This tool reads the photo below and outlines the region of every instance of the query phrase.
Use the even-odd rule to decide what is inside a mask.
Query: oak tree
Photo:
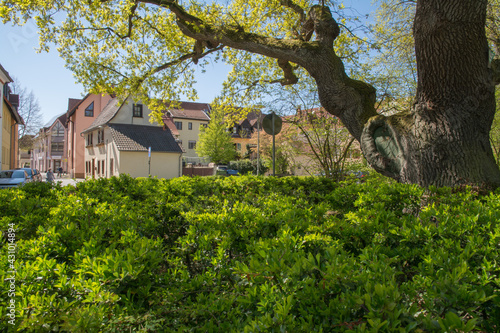
[[[0,6],[0,15],[4,20],[19,23],[30,17],[35,19],[41,33],[41,48],[45,50],[50,42],[56,42],[60,53],[79,80],[94,91],[122,92],[129,90],[145,95],[171,100],[183,93],[192,96],[193,68],[187,64],[206,64],[207,59],[221,58],[237,68],[230,75],[244,79],[259,77],[258,84],[278,82],[284,85],[293,84],[306,72],[316,83],[321,104],[328,112],[338,117],[360,144],[368,163],[379,172],[402,182],[424,185],[490,184],[500,186],[500,172],[495,162],[489,139],[489,133],[495,112],[495,67],[490,61],[486,31],[487,0],[416,0],[413,34],[417,67],[417,85],[414,103],[407,111],[388,116],[378,114],[375,107],[376,91],[372,84],[348,77],[339,49],[351,43],[337,22],[340,5],[327,1],[289,0],[236,0],[210,4],[175,0],[68,1],[3,0]]]

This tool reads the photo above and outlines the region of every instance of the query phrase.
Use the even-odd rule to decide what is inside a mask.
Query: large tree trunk
[[[489,139],[489,133],[495,112],[494,84],[488,62],[488,47],[484,30],[487,0],[418,0],[414,27],[414,32],[418,71],[418,84],[416,100],[413,110],[408,114],[389,117],[378,116],[371,118],[365,126],[361,138],[362,147],[369,163],[378,171],[402,182],[424,185],[449,186],[461,184],[500,186],[500,172],[495,162]]]

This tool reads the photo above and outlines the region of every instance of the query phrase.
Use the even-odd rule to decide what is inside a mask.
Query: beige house
[[[174,107],[168,107],[167,111],[165,111],[164,120],[165,125],[169,128],[184,149],[185,152],[183,156],[187,162],[197,163],[198,156],[196,152],[196,144],[199,139],[200,128],[208,126],[210,119],[209,115],[210,111],[210,105],[206,103],[188,102],[182,102]]]
[[[160,178],[172,178],[182,176],[182,148],[166,126],[157,123],[151,124],[148,116],[151,111],[144,104],[136,103],[130,99],[120,102],[117,98],[113,98],[109,102],[91,125],[83,131],[82,135],[85,139],[85,158],[84,165],[85,177],[94,178],[98,177],[107,178],[121,174],[128,174],[133,177],[146,177],[150,175]]]

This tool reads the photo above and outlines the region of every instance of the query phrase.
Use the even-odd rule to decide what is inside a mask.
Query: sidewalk
[[[75,179],[69,178],[69,175],[61,175],[60,179],[55,172],[54,176],[55,176],[54,182],[57,183],[59,183],[60,182],[62,186],[70,185],[74,185],[78,182],[85,181],[85,179]],[[47,181],[46,174],[47,173],[41,173],[42,179],[42,181],[46,182]]]

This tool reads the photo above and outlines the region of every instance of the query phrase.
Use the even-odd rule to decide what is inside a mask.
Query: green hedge
[[[181,178],[169,180],[120,178],[83,182],[63,188],[46,184],[29,184],[21,189],[0,191],[0,228],[2,232],[0,266],[0,330],[35,332],[65,331],[70,332],[396,332],[494,332],[500,330],[500,193],[480,195],[470,189],[428,189],[392,183],[375,176],[360,185],[354,181],[338,183],[319,177],[223,177]],[[10,264],[15,266],[15,325],[9,324],[10,284]],[[15,240],[16,247],[15,260],[8,256],[9,239]]]

